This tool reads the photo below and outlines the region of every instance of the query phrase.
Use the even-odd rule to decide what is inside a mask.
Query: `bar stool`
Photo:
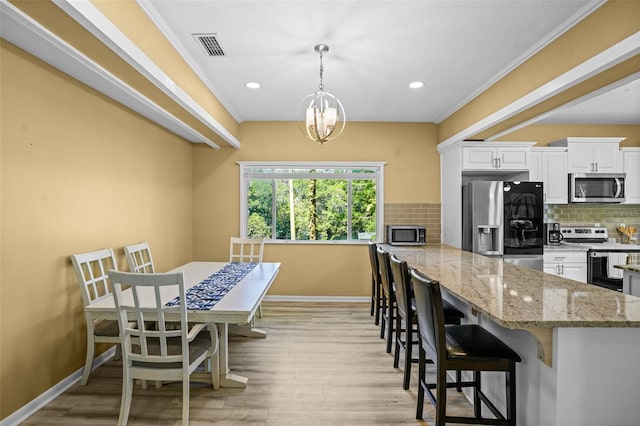
[[[414,288],[420,335],[419,366],[419,382],[416,418],[421,420],[422,416],[425,390],[436,411],[436,426],[443,426],[446,422],[471,424],[516,425],[516,363],[521,361],[519,355],[495,336],[480,326],[473,324],[445,326],[440,284],[417,271],[412,270],[411,275]],[[506,417],[502,414],[481,390],[481,371],[504,371],[506,378]],[[448,387],[474,387],[474,417],[446,416],[446,392]],[[473,381],[468,382],[446,383],[446,370],[473,370]],[[436,363],[436,384],[426,383],[426,366],[427,354]],[[484,403],[496,418],[482,418],[481,413],[481,403]],[[436,389],[436,396],[432,393],[431,389]]]
[[[396,296],[390,269],[388,252],[381,247],[377,247],[377,253],[378,265],[380,273],[382,293],[381,298],[381,328],[380,337],[385,338],[386,331],[386,352],[391,353],[393,338],[396,304]]]
[[[371,267],[371,314],[374,318],[375,325],[378,325],[380,321],[380,316],[382,305],[382,287],[377,255],[377,244],[374,242],[369,242],[368,249]]]
[[[419,334],[415,300],[408,266],[406,262],[401,260],[395,255],[391,255],[389,258],[392,279],[395,285],[397,307],[395,348],[394,357],[394,368],[398,368],[401,348],[404,350],[404,373],[403,388],[409,390],[411,374],[411,364],[419,361],[412,358],[413,345],[419,343]],[[465,315],[451,304],[443,299],[444,318],[445,324],[460,324]],[[457,370],[457,382],[461,381],[461,373]],[[402,327],[402,320],[405,324],[404,330]],[[457,390],[461,391],[461,387]]]

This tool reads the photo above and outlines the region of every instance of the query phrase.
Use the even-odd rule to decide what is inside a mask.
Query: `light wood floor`
[[[425,421],[415,419],[417,388],[417,363],[413,367],[411,389],[402,390],[402,369],[393,369],[393,356],[386,353],[384,341],[379,338],[379,327],[375,326],[367,303],[319,303],[265,302],[263,306],[264,316],[256,325],[269,331],[266,339],[257,339],[233,337],[229,347],[231,372],[249,377],[247,389],[223,389],[214,392],[209,386],[192,383],[190,403],[190,424],[279,425],[401,425],[434,424],[434,411],[427,399],[424,410]],[[23,425],[114,425],[117,421],[120,403],[122,371],[120,362],[111,360],[94,371],[86,388],[76,385],[27,420]],[[178,425],[181,418],[181,386],[177,384],[143,390],[136,385],[133,396],[129,425]],[[469,415],[472,411],[471,404],[451,388],[448,412]]]

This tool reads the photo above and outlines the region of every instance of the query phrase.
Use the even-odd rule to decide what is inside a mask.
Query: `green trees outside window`
[[[246,191],[246,236],[251,237],[261,237],[272,240],[321,241],[347,241],[375,239],[381,221],[378,208],[381,183],[381,165],[365,167],[333,167],[321,165],[288,167],[260,165],[242,167],[243,184]]]

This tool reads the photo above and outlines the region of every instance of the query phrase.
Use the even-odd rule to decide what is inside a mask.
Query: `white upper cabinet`
[[[568,148],[568,173],[621,173],[623,168],[619,146],[620,142],[627,138],[617,137],[570,137],[549,143],[550,146]]]
[[[567,152],[566,148],[558,147],[546,147],[544,148],[533,148],[531,153],[530,162],[531,166],[530,171],[530,181],[543,181],[543,195],[545,204],[567,204],[568,200],[568,183],[567,160]]]
[[[626,175],[625,184],[625,204],[640,204],[640,148],[622,148],[621,150],[623,158],[623,170]]]
[[[529,170],[528,163],[531,147],[536,142],[462,142],[462,171],[477,170]]]

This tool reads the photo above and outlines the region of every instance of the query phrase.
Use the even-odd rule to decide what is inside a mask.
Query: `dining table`
[[[175,268],[167,272],[183,272],[187,302],[187,318],[190,323],[212,324],[211,330],[217,330],[219,342],[220,387],[245,388],[249,378],[230,373],[228,348],[229,340],[229,325],[250,324],[264,297],[279,273],[280,262],[265,262],[257,263],[193,261]],[[116,320],[117,316],[113,297],[103,297],[84,307],[90,319],[98,320],[107,319]],[[177,294],[166,293],[162,295],[165,303],[177,303],[176,298]],[[229,274],[220,275],[231,268],[238,271],[234,277]],[[203,374],[197,380],[211,381],[211,375]],[[131,297],[131,291],[127,289],[123,294],[123,298]],[[254,334],[265,336],[266,332],[254,329]]]

